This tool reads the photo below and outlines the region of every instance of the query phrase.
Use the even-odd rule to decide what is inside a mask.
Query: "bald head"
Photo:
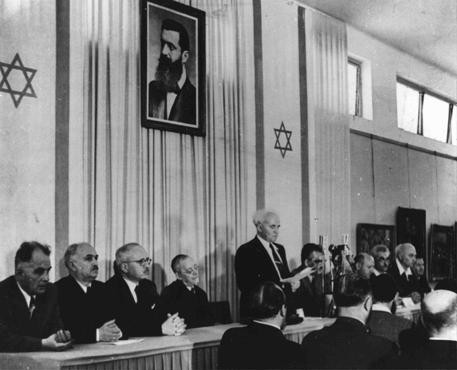
[[[449,335],[457,336],[457,294],[447,290],[435,290],[424,297],[422,304],[422,318],[425,326],[430,336],[437,337],[445,337]]]
[[[395,250],[396,257],[400,262],[405,269],[409,267],[412,267],[415,261],[416,257],[416,250],[414,246],[412,244],[408,243],[404,243],[397,246]]]
[[[372,274],[373,274],[374,270],[374,258],[370,255],[366,253],[362,252],[363,253],[359,253],[355,258],[355,261],[356,271],[359,276],[364,279],[369,279]]]

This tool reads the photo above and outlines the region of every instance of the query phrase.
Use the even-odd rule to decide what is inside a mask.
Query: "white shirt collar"
[[[379,272],[375,267],[373,270],[374,275],[377,276],[381,275],[383,273]]]
[[[391,312],[388,307],[381,303],[374,303],[372,307],[372,310],[375,311],[379,311],[386,312],[391,314]]]
[[[30,305],[31,297],[27,292],[23,290],[19,283],[17,281],[16,279],[16,281],[17,285],[20,291],[24,297],[28,308]]]
[[[123,279],[126,283],[130,291],[135,302],[136,304],[138,300],[137,297],[135,290],[139,283],[138,282],[134,282],[129,279],[125,278],[127,277],[122,276]]]
[[[270,326],[275,328],[281,331],[281,328],[278,326],[272,323],[256,320],[252,320],[253,322],[264,325]]]
[[[84,292],[87,293],[87,288],[91,286],[91,284],[85,285],[80,281],[77,278],[73,277],[74,279]]]
[[[183,86],[186,80],[187,76],[186,69],[184,65],[183,66],[183,71],[181,76],[177,83],[180,89],[182,89]]]
[[[403,266],[400,261],[399,261],[397,257],[395,260],[399,271],[399,274],[402,275],[404,273],[408,276],[412,275],[412,272],[409,266],[406,270]]]

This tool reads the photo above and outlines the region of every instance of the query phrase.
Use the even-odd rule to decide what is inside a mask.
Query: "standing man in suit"
[[[171,263],[171,267],[176,276],[176,280],[168,286],[164,288],[160,297],[159,310],[164,314],[173,313],[177,312],[181,318],[183,318],[188,328],[214,325],[214,319],[209,308],[209,304],[206,292],[198,286],[199,280],[199,267],[192,258],[186,255],[180,254],[173,258]],[[161,317],[166,318],[166,316]]]
[[[250,291],[247,301],[247,308],[253,320],[247,327],[229,329],[224,334],[221,340],[218,357],[218,369],[279,369],[304,368],[303,356],[299,344],[288,340],[284,337],[282,330],[286,325],[286,314],[285,295],[281,288],[272,282],[264,282]]]
[[[370,252],[374,259],[374,267],[373,274],[378,277],[380,274],[387,273],[390,263],[390,252],[387,246],[380,244],[373,247]]]
[[[303,339],[302,346],[307,359],[305,369],[368,369],[385,360],[390,359],[396,356],[396,348],[395,344],[384,338],[369,334],[369,331],[365,324],[370,314],[372,303],[370,280],[353,275],[349,275],[346,279],[345,290],[335,293],[335,302],[337,306],[338,316],[334,324],[321,330],[312,332]]]
[[[114,314],[110,300],[103,283],[96,280],[98,273],[98,255],[93,247],[87,243],[76,243],[69,246],[64,255],[64,262],[70,274],[55,283],[58,288],[59,304],[62,319],[66,328],[70,330],[75,341],[79,343],[108,342],[117,341],[123,334],[114,321]]]
[[[370,316],[367,322],[367,326],[371,329],[371,334],[380,336],[394,342],[398,345],[399,341],[399,334],[404,330],[409,329],[413,326],[413,322],[404,318],[396,316],[392,313],[392,308],[396,297],[398,293],[395,283],[390,275],[386,274],[382,274],[371,279],[374,302]]]
[[[435,290],[424,297],[421,307],[422,311],[422,320],[429,337],[424,346],[417,348],[412,352],[403,353],[399,362],[391,368],[426,369],[455,369],[457,362],[457,294],[447,290]]]
[[[15,257],[15,274],[0,282],[0,352],[10,352],[64,350],[71,346],[71,336],[70,332],[62,330],[63,326],[59,312],[57,300],[57,292],[54,286],[49,283],[49,272],[51,268],[50,257],[50,248],[35,241],[21,243]]]
[[[189,37],[187,32],[183,25],[174,20],[168,19],[163,21],[161,31],[161,52],[154,80],[149,83],[149,116],[156,118],[187,123],[196,125],[196,89],[189,79],[186,68],[186,64],[189,59],[190,48]]]
[[[276,243],[279,234],[280,222],[279,216],[274,211],[262,209],[257,211],[254,215],[253,222],[256,228],[257,234],[252,240],[242,245],[237,249],[235,257],[235,269],[237,286],[241,293],[240,300],[240,314],[242,319],[248,319],[246,309],[246,300],[249,293],[255,286],[267,281],[271,281],[283,287],[285,291],[288,303],[292,292],[298,288],[300,279],[314,272],[315,268],[306,268],[293,276],[290,272],[286,256],[285,248],[280,244]],[[290,323],[293,323],[294,317]]]
[[[105,286],[114,301],[114,309],[116,322],[125,337],[149,336],[162,335],[181,335],[185,330],[185,322],[175,313],[162,322],[160,313],[156,308],[159,296],[157,292],[155,284],[149,279],[151,259],[143,247],[136,243],[129,243],[119,248],[116,252],[115,271],[115,275],[106,282]]]
[[[389,268],[388,272],[393,278],[397,286],[400,297],[411,297],[414,303],[419,303],[421,298],[418,290],[417,283],[413,276],[412,267],[416,258],[416,251],[414,246],[409,243],[399,244],[395,249],[395,261]]]

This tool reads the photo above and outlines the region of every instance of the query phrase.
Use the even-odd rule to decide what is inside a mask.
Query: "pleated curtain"
[[[206,118],[206,138],[142,128],[140,118],[140,2],[129,0],[79,0],[71,2],[70,71],[70,202],[70,242],[88,241],[94,245],[101,257],[99,279],[103,281],[111,276],[114,251],[126,242],[140,242],[153,258],[152,278],[160,290],[175,279],[169,264],[176,253],[190,254],[201,266],[201,287],[206,290],[211,301],[228,300],[236,318],[237,298],[233,261],[236,247],[248,239],[252,228],[249,217],[253,211],[251,207],[255,194],[248,194],[256,175],[248,172],[248,165],[252,159],[248,154],[255,143],[250,133],[254,124],[254,94],[252,44],[252,2],[212,0],[185,2],[206,12]]]

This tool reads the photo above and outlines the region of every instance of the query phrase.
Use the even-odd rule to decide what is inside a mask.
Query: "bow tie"
[[[180,90],[181,90],[178,84],[176,83],[174,87],[173,88],[169,88],[167,92],[172,93],[179,94]]]

